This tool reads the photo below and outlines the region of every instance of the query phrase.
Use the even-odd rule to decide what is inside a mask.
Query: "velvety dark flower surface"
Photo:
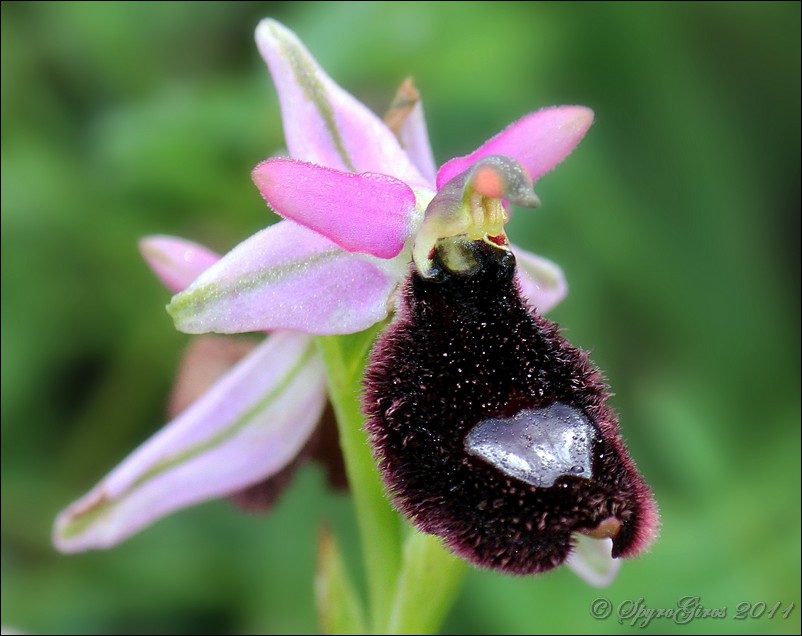
[[[632,556],[647,547],[657,532],[657,512],[650,491],[625,451],[614,412],[606,405],[607,387],[585,354],[562,339],[555,324],[537,315],[522,299],[515,278],[515,258],[511,252],[480,240],[468,245],[480,267],[470,273],[452,273],[437,252],[434,259],[439,278],[424,278],[413,264],[403,292],[400,315],[377,342],[367,376],[365,402],[369,430],[394,502],[423,531],[438,535],[462,557],[478,565],[520,574],[546,571],[564,562],[572,550],[574,532],[613,539],[612,556]],[[548,430],[590,437],[588,466],[571,461],[549,486],[533,486],[543,474],[543,456],[560,459],[570,441],[532,438],[532,420],[539,414]],[[530,452],[536,460],[522,467],[524,479],[510,475],[510,467],[477,455],[468,436],[489,423],[504,434],[495,440],[495,450],[520,468]],[[510,438],[529,437],[516,449]],[[561,420],[555,408],[570,416]]]

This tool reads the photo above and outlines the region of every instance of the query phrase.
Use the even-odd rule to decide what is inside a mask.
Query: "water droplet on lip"
[[[555,403],[544,408],[523,410],[511,418],[493,418],[481,421],[469,431],[464,443],[468,453],[489,463],[506,475],[538,487],[550,487],[562,475],[592,477],[592,443],[595,436],[595,430],[589,418],[580,410],[562,403]]]

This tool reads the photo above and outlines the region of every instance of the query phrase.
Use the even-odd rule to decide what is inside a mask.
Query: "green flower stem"
[[[319,337],[318,343],[328,371],[330,396],[337,418],[341,449],[343,453],[350,488],[354,499],[361,536],[364,563],[369,592],[371,627],[378,633],[391,612],[401,564],[401,528],[397,515],[392,509],[387,499],[364,431],[360,402],[362,375],[369,350],[378,329],[373,329],[353,336]]]
[[[437,632],[456,598],[466,570],[465,563],[445,550],[437,537],[413,531],[404,543],[402,570],[398,584],[395,602],[385,632],[389,634],[433,634]]]

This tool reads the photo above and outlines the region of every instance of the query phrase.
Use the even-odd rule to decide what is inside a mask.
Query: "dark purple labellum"
[[[456,554],[477,565],[522,574],[546,571],[563,563],[570,552],[573,532],[613,537],[613,556],[632,556],[646,548],[657,533],[658,517],[651,493],[626,452],[613,411],[606,404],[607,388],[585,354],[565,342],[554,324],[533,313],[522,299],[514,281],[515,259],[509,251],[479,241],[465,244],[480,265],[463,274],[452,273],[436,255],[434,278],[424,279],[412,267],[404,288],[400,313],[376,344],[366,377],[365,404],[368,430],[387,485],[398,508],[422,531],[440,536]]]

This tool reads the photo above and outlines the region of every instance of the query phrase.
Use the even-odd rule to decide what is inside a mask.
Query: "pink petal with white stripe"
[[[111,547],[164,516],[179,509],[241,490],[276,473],[295,457],[315,428],[326,402],[325,370],[310,336],[285,332],[272,335],[235,366],[195,403],[141,446],[85,496],[60,514],[54,527],[54,543],[63,553]]]
[[[279,96],[287,145],[292,158],[350,172],[372,172],[393,176],[415,187],[430,187],[410,161],[389,129],[374,113],[335,83],[321,68],[293,32],[274,20],[264,19],[256,30],[256,40],[261,53],[269,68]]]
[[[415,195],[405,183],[386,175],[368,173],[358,174],[344,172],[308,163],[283,159],[270,159],[258,165],[251,175],[267,204],[280,215],[318,232],[349,252],[363,253],[386,259],[393,258],[401,252],[410,233],[416,209]]]
[[[346,334],[364,330],[387,316],[389,296],[405,272],[406,264],[400,259],[386,261],[366,255],[348,253],[324,237],[291,221],[283,221],[257,233],[236,247],[202,275],[187,289],[173,298],[167,308],[179,329],[189,333],[219,332],[226,333],[288,329],[314,334]]]
[[[583,106],[562,106],[543,109],[525,116],[506,128],[469,155],[452,159],[441,167],[437,176],[437,185],[438,189],[457,175],[465,171],[482,158],[492,155],[499,155],[511,157],[521,164],[531,177],[533,182],[554,168],[568,156],[586,133],[593,121],[593,111]]]

